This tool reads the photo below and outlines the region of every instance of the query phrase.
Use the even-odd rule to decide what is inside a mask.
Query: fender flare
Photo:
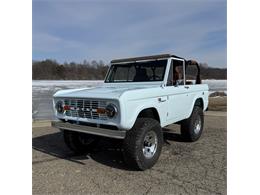
[[[137,108],[134,114],[134,118],[133,116],[134,120],[130,122],[131,126],[130,124],[131,127],[128,129],[131,129],[134,125],[138,117],[141,112],[147,109],[154,109],[157,113],[159,117],[159,122],[161,126],[161,115],[159,113],[158,109],[153,105],[154,106],[147,104],[149,105],[143,105],[139,107],[138,106],[138,110]]]

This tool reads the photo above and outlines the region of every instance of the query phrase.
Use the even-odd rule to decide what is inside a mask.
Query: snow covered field
[[[34,80],[33,82],[32,80],[32,108],[33,106],[32,114],[32,118],[35,119],[52,119],[54,118],[52,110],[52,95],[57,91],[62,89],[77,88],[82,88],[87,87],[98,86],[103,84],[103,80],[75,80],[77,81],[71,80],[42,80],[38,81]],[[227,81],[225,80],[203,80],[203,83],[205,83],[209,85],[210,92],[213,92],[218,91],[227,92]]]

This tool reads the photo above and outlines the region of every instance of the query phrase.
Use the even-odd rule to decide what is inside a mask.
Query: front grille
[[[97,108],[106,108],[107,102],[102,100],[98,100],[82,99],[65,99],[64,101],[65,105],[70,107],[70,110],[65,111],[65,115],[67,116],[81,118],[95,119],[106,120],[108,119],[106,114],[101,114],[97,113]]]

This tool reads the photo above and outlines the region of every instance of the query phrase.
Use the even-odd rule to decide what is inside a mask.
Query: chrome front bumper
[[[61,130],[67,130],[80,132],[90,134],[96,135],[113,138],[120,139],[124,139],[126,134],[126,131],[120,130],[113,130],[102,128],[95,127],[83,125],[72,124],[67,122],[57,121],[52,121],[51,126],[52,124],[52,127],[58,128]]]

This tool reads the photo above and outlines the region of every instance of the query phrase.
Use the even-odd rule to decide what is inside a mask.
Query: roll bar
[[[196,66],[198,71],[197,72],[196,80],[196,84],[201,84],[200,69],[198,62],[194,60],[187,60],[189,61],[185,61],[185,71],[186,73],[187,66],[191,65],[195,65]]]

